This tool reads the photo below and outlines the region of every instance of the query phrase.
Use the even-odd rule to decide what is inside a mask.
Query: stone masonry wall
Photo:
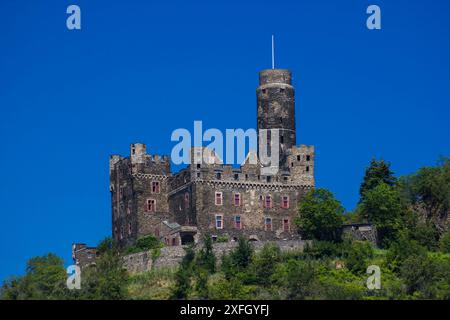
[[[162,248],[159,256],[154,260],[152,257],[152,252],[150,251],[142,252],[123,256],[125,268],[131,273],[137,273],[151,270],[152,268],[173,267],[177,267],[181,261],[185,254],[184,246],[171,246]],[[303,240],[289,240],[285,241],[281,241],[265,242],[267,241],[251,242],[256,252],[260,251],[266,243],[273,243],[279,246],[281,251],[285,252],[292,250],[302,250],[307,242]],[[237,242],[228,242],[224,243],[213,243],[213,250],[219,262],[223,254],[228,253],[237,246]],[[201,246],[196,246],[195,251],[199,250]]]

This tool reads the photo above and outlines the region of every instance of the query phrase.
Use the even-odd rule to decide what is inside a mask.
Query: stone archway
[[[194,235],[191,233],[184,233],[180,235],[181,241],[181,245],[186,245],[192,243],[194,243]]]

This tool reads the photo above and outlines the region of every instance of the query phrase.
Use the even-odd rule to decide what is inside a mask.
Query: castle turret
[[[279,135],[280,155],[279,159],[281,168],[287,167],[287,158],[289,149],[296,145],[295,112],[294,89],[291,83],[291,71],[284,69],[268,69],[260,72],[259,77],[259,86],[257,89],[257,123],[258,133],[263,129],[267,129],[268,138],[271,134],[273,129],[279,129]],[[259,144],[257,149],[260,150]]]

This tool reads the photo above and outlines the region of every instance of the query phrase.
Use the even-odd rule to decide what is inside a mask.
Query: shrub
[[[374,254],[374,250],[370,242],[364,241],[354,241],[347,250],[346,255],[346,265],[348,269],[357,274],[365,273],[367,268],[369,264],[369,260],[373,258]]]
[[[450,231],[448,231],[442,235],[440,240],[439,242],[440,250],[445,253],[450,253]]]
[[[251,273],[255,275],[255,282],[264,286],[269,285],[271,281],[271,276],[275,269],[276,264],[280,262],[281,258],[281,253],[280,248],[276,245],[270,243],[265,245],[259,253],[255,255],[251,267]]]
[[[149,235],[151,236],[147,236],[137,239],[136,243],[131,247],[127,249],[126,253],[128,254],[140,252],[147,251],[154,249],[160,249],[163,245],[160,241],[153,236]]]

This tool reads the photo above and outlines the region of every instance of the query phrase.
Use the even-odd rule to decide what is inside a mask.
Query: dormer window
[[[221,173],[220,172],[216,172],[216,179],[219,180],[221,179]]]

